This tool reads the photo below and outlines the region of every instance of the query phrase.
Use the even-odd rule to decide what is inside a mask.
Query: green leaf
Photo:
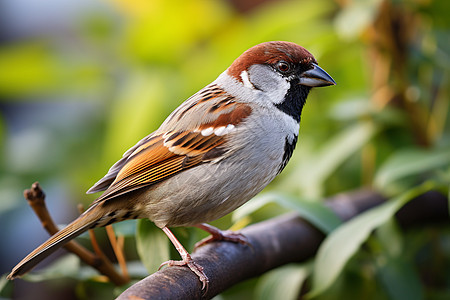
[[[0,279],[0,299],[7,298],[12,298],[13,292],[12,281],[11,281],[6,278],[6,274],[4,274]]]
[[[236,211],[233,213],[233,220],[235,221],[245,216],[250,214],[264,206],[270,203],[275,203],[283,207],[297,212],[302,217],[325,233],[331,232],[341,224],[341,220],[326,206],[322,202],[301,199],[294,197],[285,195],[278,193],[267,193],[256,197],[249,201]]]
[[[407,202],[431,189],[434,185],[426,183],[409,191],[398,197],[377,207],[363,213],[344,224],[331,233],[324,241],[320,247],[317,254],[314,269],[312,284],[312,290],[309,295],[311,297],[317,296],[330,287],[341,272],[348,261],[360,247],[362,243],[366,240],[372,231],[386,222]]]
[[[233,223],[234,223],[243,218],[250,215],[270,203],[274,203],[275,201],[273,194],[269,194],[265,193],[264,194],[258,195],[253,198],[240,207],[232,213],[232,219]]]
[[[152,222],[147,219],[141,219],[137,221],[137,229],[136,240],[138,253],[140,257],[142,262],[150,273],[157,271],[160,265],[165,261],[169,260],[169,248],[168,239],[164,232],[159,228]]]
[[[392,218],[383,224],[384,225],[379,226],[375,234],[376,238],[380,243],[382,248],[382,252],[393,257],[399,257],[403,255],[404,247],[404,239],[396,219]]]
[[[311,264],[307,264],[305,265],[289,265],[281,267],[266,273],[259,279],[255,288],[256,298],[254,299],[263,300],[271,300],[280,299],[280,295],[283,295],[283,300],[291,300],[297,299],[302,285],[311,272]]]
[[[389,158],[380,168],[375,179],[375,185],[380,188],[384,189],[395,182],[408,176],[422,174],[428,171],[432,171],[438,168],[444,167],[450,165],[450,148],[446,147],[441,149],[436,149],[429,151],[418,149],[409,149],[398,151]]]
[[[286,181],[286,186],[300,186],[303,195],[313,197],[319,197],[322,193],[322,186],[325,181],[343,162],[360,149],[377,133],[378,129],[376,125],[371,122],[360,122],[344,130],[333,137],[325,144],[321,148],[315,155],[306,161],[302,161],[296,171],[294,171]]]
[[[412,300],[419,300],[424,299],[424,293],[421,281],[417,272],[413,267],[411,262],[408,262],[402,255],[395,257],[383,257],[379,259],[378,266],[378,275],[382,283],[385,287],[392,300],[401,300],[405,299]]]
[[[396,219],[392,218],[377,229],[374,239],[379,242],[382,247],[381,251],[376,261],[376,268],[377,274],[385,290],[389,295],[391,299],[396,300],[409,299],[416,300],[423,299],[424,293],[419,275],[414,267],[414,260],[409,260],[405,254],[404,241],[401,230]]]

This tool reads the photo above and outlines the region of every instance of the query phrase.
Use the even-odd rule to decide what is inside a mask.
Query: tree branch
[[[102,274],[108,277],[115,285],[123,285],[129,281],[127,278],[118,273],[110,260],[102,252],[98,255],[93,253],[73,240],[64,245],[64,248],[78,256],[82,261],[96,269]],[[31,189],[24,190],[24,196],[35,213],[38,217],[46,231],[51,235],[55,234],[59,230],[48,212],[45,202],[45,195],[38,182],[32,184]]]
[[[237,283],[261,274],[286,263],[306,261],[314,256],[320,244],[324,238],[323,234],[294,213],[291,213],[247,227],[241,231],[248,239],[253,247],[226,242],[215,242],[199,248],[192,256],[204,269],[210,280],[209,289],[205,292],[201,290],[201,284],[196,275],[187,268],[181,267],[168,267],[145,278],[129,288],[116,299],[122,300],[129,299],[190,299],[211,298]],[[423,222],[448,220],[448,202],[445,196],[437,192],[431,191],[413,200],[402,208],[396,215],[400,225],[404,228]],[[348,194],[339,195],[330,199],[327,204],[341,219],[345,221],[387,200],[376,192],[366,190]]]

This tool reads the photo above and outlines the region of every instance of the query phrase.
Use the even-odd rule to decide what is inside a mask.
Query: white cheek
[[[290,83],[287,78],[282,76],[271,68],[267,66],[261,65],[254,65],[249,68],[248,73],[249,81],[260,91],[267,102],[277,104],[283,101],[286,94],[290,87]]]
[[[228,75],[226,71],[219,76],[214,83],[218,85],[231,95],[240,98],[239,102],[257,104],[263,107],[272,107],[273,104],[281,103],[284,99],[286,93],[290,86],[288,82],[284,79],[271,72],[267,72],[257,77],[264,79],[262,85],[257,88],[251,83],[258,81],[258,78],[250,80],[252,76],[250,69],[250,74],[246,71],[241,72],[241,76],[242,82]],[[249,88],[242,88],[247,87]]]
[[[283,102],[288,91],[290,87],[290,83],[284,79],[280,78],[276,78],[277,80],[277,87],[266,91],[266,94],[271,101],[272,103],[277,104]]]
[[[240,76],[242,80],[245,87],[249,88],[254,89],[254,87],[249,78],[248,72],[244,70],[244,71],[241,72]]]

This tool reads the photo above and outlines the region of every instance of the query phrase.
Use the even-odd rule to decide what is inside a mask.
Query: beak
[[[325,86],[336,85],[336,83],[330,75],[324,70],[314,63],[312,63],[313,67],[313,68],[302,73],[299,75],[300,82],[299,84],[311,87],[321,87]]]

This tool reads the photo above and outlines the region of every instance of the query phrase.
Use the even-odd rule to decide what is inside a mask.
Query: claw
[[[248,246],[252,249],[252,244],[248,241],[247,237],[240,233],[231,231],[222,231],[215,227],[205,223],[201,223],[194,226],[206,231],[212,235],[196,243],[194,247],[194,250],[208,243],[215,241],[228,241],[242,244]]]
[[[227,241],[237,243],[248,246],[252,246],[248,240],[243,234],[231,231],[218,231],[208,237],[205,238],[195,244],[194,249],[195,250],[200,247],[211,242],[218,241]]]
[[[167,261],[161,264],[158,270],[165,266],[171,267],[174,266],[186,266],[190,268],[190,270],[196,274],[201,282],[202,282],[202,290],[205,290],[205,294],[208,288],[209,280],[205,273],[203,272],[204,268],[200,265],[193,261],[191,257],[189,255],[187,259],[178,261],[172,260]]]
[[[169,260],[161,264],[158,270],[165,266],[185,266],[189,267],[192,272],[197,275],[199,279],[202,283],[202,289],[206,295],[208,288],[209,280],[204,272],[204,268],[193,260],[190,255],[186,250],[167,227],[163,227],[162,229],[169,238],[183,259],[180,261]],[[204,245],[211,242],[220,240],[243,244],[251,247],[251,245],[247,238],[242,234],[231,231],[222,231],[208,224],[203,223],[195,226],[206,231],[212,235],[208,237],[195,244],[195,249]]]

